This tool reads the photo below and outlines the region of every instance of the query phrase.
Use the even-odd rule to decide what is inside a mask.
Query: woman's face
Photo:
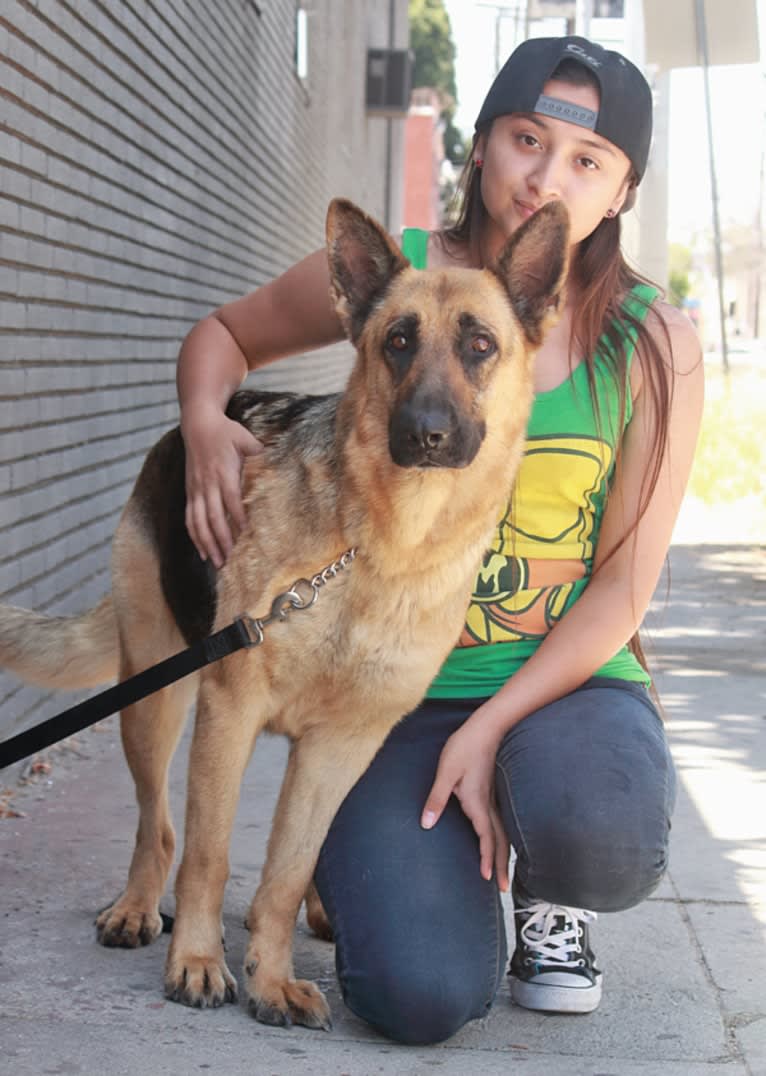
[[[619,148],[591,130],[575,124],[536,113],[513,113],[495,119],[488,134],[482,135],[477,144],[476,155],[483,158],[481,193],[488,214],[487,233],[482,237],[487,250],[494,254],[520,224],[545,203],[555,200],[563,201],[570,213],[571,243],[575,245],[592,233],[609,210],[619,211],[627,192],[631,166],[628,158]],[[559,80],[550,80],[544,85],[543,94],[597,111],[599,107],[599,95],[594,87],[573,85]]]

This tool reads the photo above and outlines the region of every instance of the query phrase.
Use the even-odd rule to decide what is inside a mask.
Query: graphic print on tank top
[[[513,493],[480,569],[458,645],[462,647],[543,637],[564,612],[577,589],[576,584],[587,579],[594,550],[593,535],[596,512],[594,498],[603,493],[614,455],[609,442],[596,437],[577,434],[569,436],[530,436]]]

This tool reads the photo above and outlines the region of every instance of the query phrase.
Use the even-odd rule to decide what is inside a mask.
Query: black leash
[[[260,645],[264,638],[264,628],[275,620],[284,620],[289,612],[309,608],[317,600],[319,589],[353,561],[357,549],[349,549],[340,557],[309,580],[304,578],[295,581],[291,588],[276,597],[267,616],[262,618],[240,616],[233,623],[190,647],[33,727],[0,743],[0,770],[49,746],[95,723],[192,673],[241,649]]]
[[[0,743],[0,769],[26,758],[132,704],[201,668],[245,647],[256,645],[244,618],[239,618],[227,627],[169,658],[60,713],[49,719]]]

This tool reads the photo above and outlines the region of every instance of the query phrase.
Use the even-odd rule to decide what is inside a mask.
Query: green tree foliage
[[[689,276],[692,266],[692,255],[688,249],[678,244],[670,244],[668,249],[669,259],[668,300],[675,306],[681,308],[691,289],[690,276]]]
[[[684,299],[688,296],[690,289],[690,282],[686,273],[671,269],[669,273],[669,290],[668,299],[674,306],[682,308]]]
[[[415,55],[414,83],[415,87],[433,87],[454,100],[456,96],[455,71],[455,47],[452,40],[450,19],[442,0],[409,0],[410,46]]]
[[[414,53],[413,87],[431,87],[439,93],[441,104],[441,117],[445,124],[444,139],[446,156],[455,163],[462,163],[467,152],[462,134],[453,124],[456,105],[455,50],[449,17],[442,0],[409,0],[410,46]]]

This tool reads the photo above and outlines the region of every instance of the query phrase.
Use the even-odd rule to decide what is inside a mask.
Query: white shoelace
[[[598,914],[589,910],[538,902],[529,906],[516,908],[513,914],[529,916],[520,929],[520,938],[536,955],[535,963],[545,966],[559,967],[570,962],[572,954],[582,953],[580,940],[583,934],[580,924],[594,922]],[[564,927],[556,921],[561,916],[564,920]],[[578,964],[585,964],[581,959]]]

